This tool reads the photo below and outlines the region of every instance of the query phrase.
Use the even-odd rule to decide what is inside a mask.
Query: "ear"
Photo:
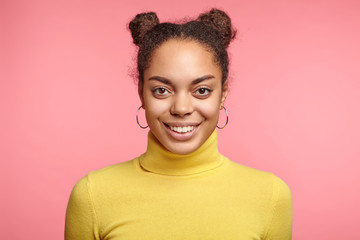
[[[224,105],[226,98],[228,94],[228,80],[226,80],[223,85],[222,88],[222,93],[221,97],[220,110],[224,107]]]

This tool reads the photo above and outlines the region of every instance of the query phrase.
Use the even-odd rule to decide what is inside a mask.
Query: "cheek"
[[[209,120],[212,120],[217,121],[219,114],[219,102],[213,103],[209,102],[207,103],[199,104],[199,105],[197,108],[197,109],[201,115],[205,118]]]
[[[197,107],[198,111],[205,117],[209,119],[209,120],[212,119],[216,121],[219,115],[220,106],[221,102],[221,94],[216,91],[210,98],[200,102]]]
[[[146,116],[150,118],[155,118],[155,117],[163,115],[167,110],[167,108],[163,105],[165,104],[148,104],[146,108],[145,107]]]
[[[145,110],[146,118],[148,122],[151,125],[155,123],[153,121],[158,118],[160,118],[169,112],[169,103],[168,105],[167,101],[161,100],[156,99],[151,96],[150,97],[146,97],[146,94],[144,98]]]

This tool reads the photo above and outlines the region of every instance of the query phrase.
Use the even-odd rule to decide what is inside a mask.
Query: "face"
[[[140,95],[146,115],[146,119],[151,131],[154,135],[165,148],[174,153],[181,154],[188,154],[196,150],[202,145],[215,129],[219,118],[219,111],[221,110],[227,94],[227,84],[222,85],[221,81],[222,75],[221,69],[214,61],[213,55],[197,42],[188,40],[168,40],[155,50],[152,57],[149,68],[144,71],[144,82],[143,91]]]

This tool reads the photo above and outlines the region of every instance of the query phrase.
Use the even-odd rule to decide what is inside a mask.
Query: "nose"
[[[171,114],[173,115],[182,117],[186,115],[190,115],[193,111],[193,105],[191,96],[189,96],[189,94],[185,92],[183,93],[179,93],[174,96],[174,98],[170,111]]]

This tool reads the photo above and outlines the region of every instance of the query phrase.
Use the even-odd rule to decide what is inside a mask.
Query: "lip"
[[[176,122],[166,123],[162,122],[168,134],[174,139],[178,141],[186,141],[190,139],[194,136],[197,131],[198,127],[201,123],[189,122]],[[169,126],[175,127],[182,127],[193,126],[194,128],[192,131],[184,133],[179,133],[171,130]]]
[[[200,123],[194,122],[165,122],[167,123],[163,122],[165,125],[175,127],[181,127],[192,126],[196,127],[196,126],[200,125]]]

